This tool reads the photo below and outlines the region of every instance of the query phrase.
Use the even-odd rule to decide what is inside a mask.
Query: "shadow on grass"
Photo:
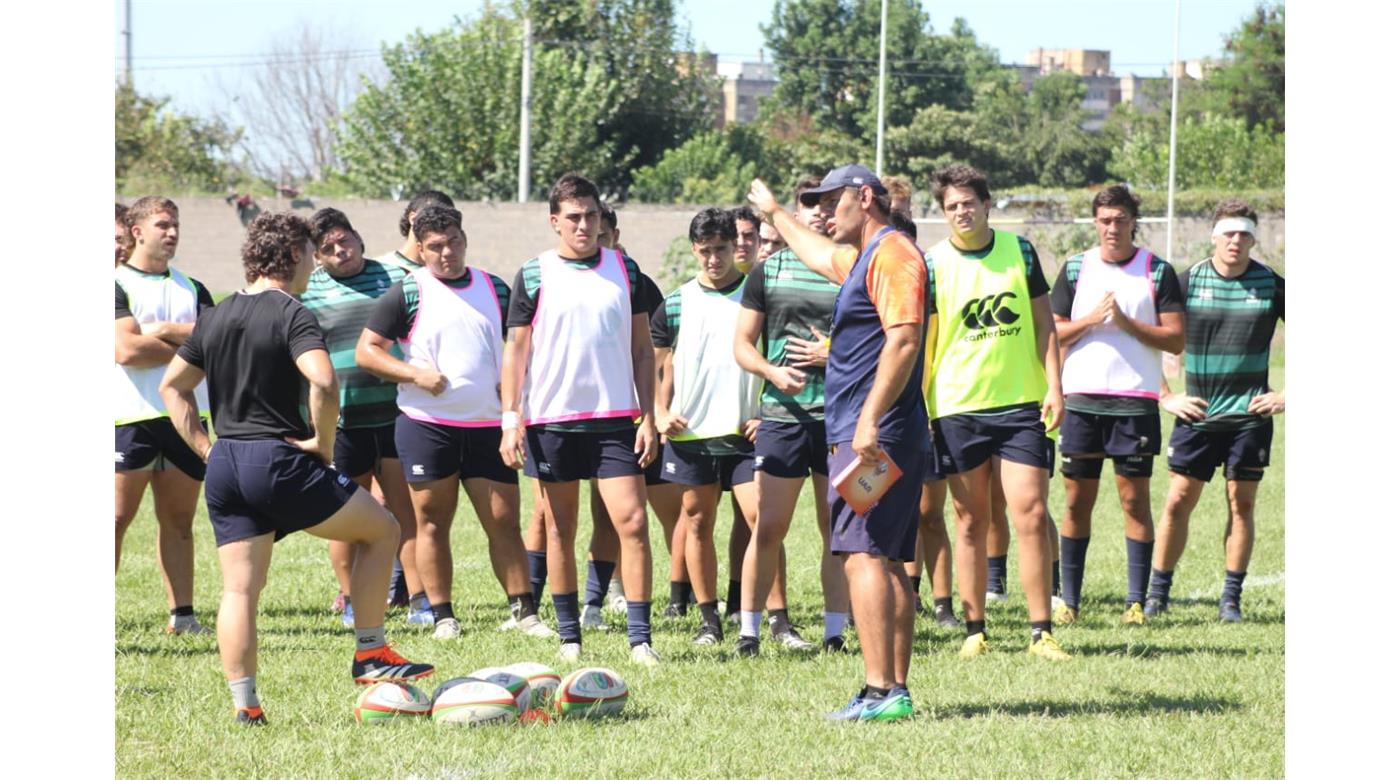
[[[1165,713],[1215,714],[1243,709],[1242,704],[1236,699],[1208,696],[1195,696],[1179,697],[1150,694],[1136,695],[1116,689],[1113,693],[1121,698],[1115,701],[1041,700],[986,704],[940,705],[934,708],[934,716],[941,718],[960,717],[969,718],[1002,715],[1021,717],[1048,717],[1055,718],[1106,715],[1136,716]]]
[[[1282,654],[1282,649],[1277,650],[1254,647],[1211,646],[1203,645],[1179,646],[1165,646],[1135,643],[1113,643],[1108,644],[1070,645],[1069,650],[1073,655],[1086,656],[1118,656],[1141,659],[1151,659],[1161,657],[1204,655],[1221,655],[1237,657],[1244,657]]]
[[[191,644],[130,644],[118,643],[115,650],[118,655],[131,655],[173,657],[217,656],[217,648],[212,639],[207,645]]]

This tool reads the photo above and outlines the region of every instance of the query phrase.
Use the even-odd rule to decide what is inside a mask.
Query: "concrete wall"
[[[516,270],[527,259],[555,245],[557,239],[549,227],[546,203],[459,203],[469,241],[469,263],[513,281]],[[235,208],[219,198],[185,198],[177,201],[181,211],[181,239],[177,266],[207,285],[215,293],[228,293],[244,285],[239,252],[245,231]],[[657,275],[665,249],[675,237],[684,235],[698,207],[626,204],[618,212],[622,243],[646,274]],[[388,253],[402,244],[397,225],[406,203],[364,200],[315,200],[315,208],[330,206],[343,210],[365,239],[370,256]],[[1257,256],[1282,271],[1284,219],[1265,215],[1261,222]],[[1179,220],[1176,241],[1178,266],[1199,258],[1183,255],[1209,241],[1210,219],[1190,218]],[[948,236],[947,225],[935,214],[930,221],[919,221],[920,244],[926,247]],[[1141,242],[1159,252],[1165,253],[1165,224],[1145,224],[1140,227]],[[1000,228],[1033,235],[1069,229],[1068,225],[1029,225],[997,224]],[[287,210],[289,202],[270,198],[258,202],[264,211]],[[1063,258],[1045,256],[1048,275]],[[309,218],[314,208],[300,208],[295,212]],[[1015,218],[1016,214],[996,212],[995,219]]]

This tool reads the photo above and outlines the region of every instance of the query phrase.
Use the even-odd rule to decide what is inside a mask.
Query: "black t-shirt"
[[[664,301],[664,295],[654,280],[644,273],[639,272],[639,288],[638,292],[647,313],[652,316]]]
[[[192,334],[180,348],[177,356],[206,373],[212,415],[217,436],[230,439],[311,438],[311,428],[300,412],[305,382],[294,361],[305,352],[328,349],[315,317],[294,298],[281,290],[271,289],[255,294],[238,293],[228,297],[198,319]]]

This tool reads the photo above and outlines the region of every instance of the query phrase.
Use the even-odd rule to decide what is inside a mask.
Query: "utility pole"
[[[1172,83],[1171,117],[1169,145],[1168,195],[1167,214],[1167,263],[1172,264],[1174,252],[1173,236],[1174,232],[1174,203],[1177,138],[1177,125],[1179,82],[1181,67],[1179,49],[1181,2],[1177,0],[1176,6]]]
[[[123,31],[125,55],[125,64],[124,77],[125,85],[129,88],[133,87],[132,72],[132,0],[125,0],[124,7],[124,27]]]
[[[521,90],[521,103],[517,200],[521,203],[527,202],[530,188],[530,117],[532,66],[532,27],[528,1],[524,6]]]
[[[881,0],[881,11],[878,99],[877,104],[876,177],[883,177],[884,145],[885,103],[885,93],[887,65],[886,51],[887,33],[888,0]]]

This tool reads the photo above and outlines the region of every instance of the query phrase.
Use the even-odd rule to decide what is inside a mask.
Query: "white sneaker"
[[[499,632],[509,632],[517,629],[518,624],[514,616],[512,616],[498,625],[496,630]]]
[[[647,667],[654,667],[659,665],[661,661],[659,654],[653,649],[649,643],[642,643],[632,647],[631,652],[631,661],[639,665]]]
[[[514,628],[528,636],[540,638],[557,638],[557,634],[536,615],[531,615],[515,622]]]
[[[616,613],[626,614],[627,609],[627,601],[619,580],[614,579],[610,583],[604,606],[605,611]]]
[[[580,618],[580,622],[583,628],[594,630],[606,630],[601,607],[589,605],[585,605]]]
[[[440,640],[453,639],[460,636],[461,630],[459,622],[454,618],[446,618],[436,622],[433,637]]]
[[[193,616],[182,616],[178,617],[172,617],[166,628],[166,633],[173,635],[205,635],[214,634],[213,630],[204,626]]]
[[[795,628],[791,628],[774,636],[774,638],[787,649],[800,652],[809,652],[816,650],[816,645],[804,639],[797,632]]]
[[[998,593],[991,591],[986,591],[986,602],[1007,602],[1010,596],[1006,593]]]
[[[576,663],[580,660],[581,654],[581,644],[577,643],[561,643],[558,653],[558,656],[561,661],[572,663]]]

